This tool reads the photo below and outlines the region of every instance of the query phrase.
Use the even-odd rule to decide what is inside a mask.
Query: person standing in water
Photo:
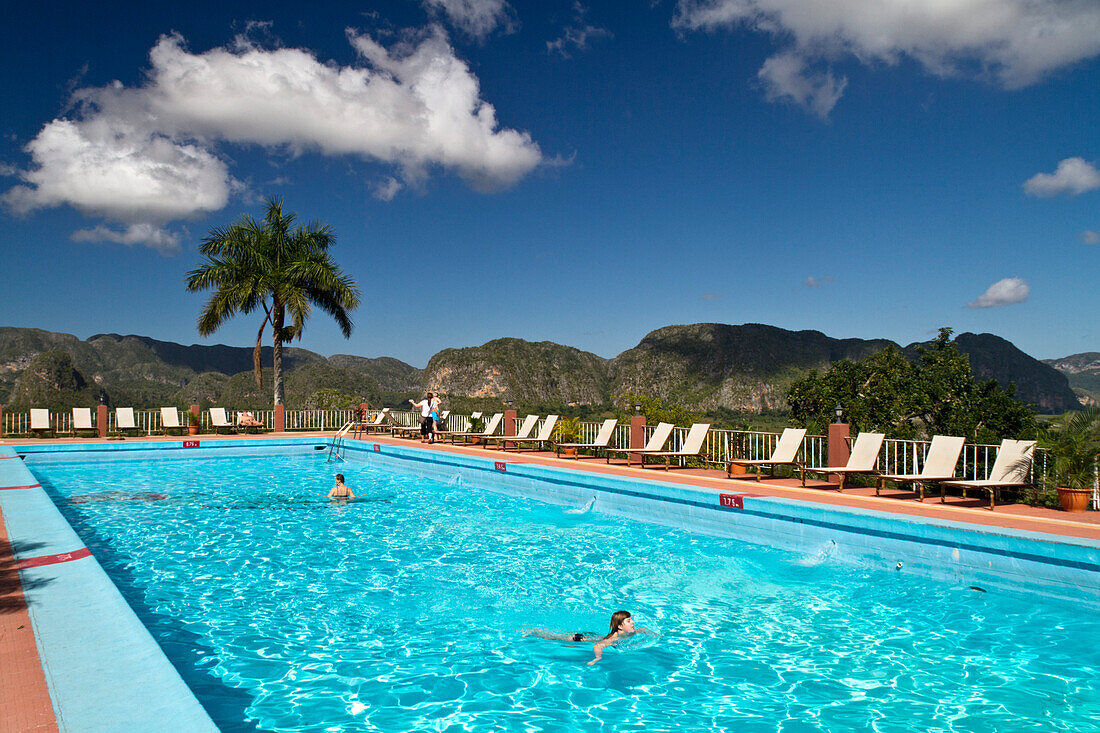
[[[656,632],[644,627],[635,628],[635,623],[629,611],[621,610],[613,613],[609,626],[609,632],[605,635],[601,635],[597,632],[583,632],[571,633],[555,632],[540,628],[525,629],[521,631],[521,636],[531,636],[559,641],[580,642],[596,642],[593,646],[594,658],[586,664],[593,665],[601,660],[604,649],[620,641],[640,633],[657,636]]]
[[[344,483],[345,479],[344,474],[336,474],[335,479],[335,483],[326,497],[330,499],[354,499],[355,495],[351,489]]]

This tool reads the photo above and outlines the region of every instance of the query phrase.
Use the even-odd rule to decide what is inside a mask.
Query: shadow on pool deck
[[[39,658],[26,600],[23,593],[23,588],[41,587],[44,583],[21,585],[19,575],[3,518],[0,513],[0,661],[0,730],[23,731],[56,731],[57,727],[45,677]]]

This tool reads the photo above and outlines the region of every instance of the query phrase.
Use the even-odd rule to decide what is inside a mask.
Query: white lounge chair
[[[507,442],[514,442],[529,438],[535,427],[539,419],[539,415],[527,415],[519,426],[514,435],[504,435],[487,437],[484,442],[484,447],[487,449],[491,443],[502,444],[506,450]]]
[[[965,437],[945,436],[933,436],[922,470],[916,474],[880,474],[875,495],[879,495],[886,481],[901,483],[912,483],[917,485],[919,498],[922,502],[925,494],[925,483],[945,481],[955,478],[955,467],[965,442]]]
[[[122,433],[129,431],[137,431],[139,434],[142,428],[136,424],[133,407],[118,407],[116,410],[116,431]]]
[[[546,444],[552,443],[552,437],[556,424],[559,419],[559,415],[548,415],[544,421],[538,433],[532,437],[516,441],[516,450],[518,453],[521,449],[520,443],[529,444],[535,449],[540,448]],[[507,446],[508,442],[513,442],[514,439],[509,439],[504,441],[504,450],[507,450]]]
[[[160,407],[161,415],[162,430],[165,436],[169,435],[169,430],[179,430],[182,436],[186,430],[186,426],[182,425],[179,418],[179,412],[177,408],[173,407]]]
[[[786,428],[781,435],[777,444],[770,458],[766,459],[730,459],[727,466],[727,476],[732,477],[732,469],[733,465],[756,468],[755,477],[756,481],[760,482],[762,470],[765,466],[792,465],[801,469],[804,464],[796,458],[806,433],[806,429],[792,428]],[[802,474],[802,485],[805,486],[805,478]]]
[[[1022,488],[1032,485],[1027,479],[1037,441],[1004,439],[999,448],[997,456],[986,480],[954,480],[940,482],[941,490],[941,504],[944,500],[944,487],[948,486],[961,488],[964,499],[968,489],[988,490],[990,501],[989,508],[994,510],[997,490],[1003,488]]]
[[[390,408],[383,408],[376,412],[373,419],[361,421],[357,425],[356,432],[372,432],[385,430],[388,426],[390,415]]]
[[[473,438],[482,439],[493,437],[503,418],[503,413],[494,413],[492,417],[486,422],[483,431],[445,431],[439,434],[442,437],[450,438],[452,443],[458,438],[462,438],[464,443]]]
[[[234,425],[229,421],[224,407],[211,407],[209,410],[211,421],[211,425],[215,430],[215,434],[219,433],[220,429],[227,428],[227,433],[234,430]]]
[[[87,431],[98,432],[92,422],[92,418],[91,409],[87,407],[73,407],[73,414],[72,433],[75,438],[80,431]]]
[[[803,485],[805,485],[805,474],[836,474],[840,475],[838,491],[843,491],[849,474],[872,474],[876,472],[875,466],[885,437],[882,433],[861,432],[857,437],[846,465],[842,466],[807,467],[801,467]]]
[[[242,428],[247,433],[253,430],[258,430],[264,427],[263,422],[259,420],[249,411],[241,411],[236,414],[235,425],[239,432]]]
[[[662,457],[666,458],[665,471],[669,470],[672,458],[695,457],[701,457],[706,461],[707,455],[702,449],[710,428],[710,424],[699,424],[693,424],[684,440],[680,450],[670,451],[661,450],[657,451],[641,451],[642,464],[644,468],[646,457]]]
[[[592,443],[554,443],[554,451],[560,458],[562,449],[572,448],[576,451],[583,449],[590,449],[597,452],[602,449],[606,450],[609,446],[618,423],[617,419],[613,418],[605,420]],[[574,453],[576,459],[580,454]]]
[[[50,425],[50,417],[49,410],[44,408],[30,408],[30,430],[38,437],[43,437],[45,432],[52,432],[56,437],[56,433]]]
[[[650,438],[643,448],[608,448],[605,450],[606,462],[610,463],[611,454],[626,454],[627,466],[631,465],[631,454],[638,453],[650,453],[663,450],[675,426],[673,424],[662,422],[658,424]],[[641,460],[644,468],[644,455]]]

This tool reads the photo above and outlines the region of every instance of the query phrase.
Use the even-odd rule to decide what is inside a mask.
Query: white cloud
[[[1100,244],[1100,232],[1089,230],[1083,230],[1080,237],[1082,243],[1091,245]]]
[[[843,93],[848,81],[844,78],[837,80],[831,73],[820,73],[808,72],[805,59],[796,54],[786,53],[768,58],[758,72],[758,78],[764,83],[767,101],[787,100],[805,108],[823,119],[827,119],[829,114]]]
[[[808,276],[804,282],[805,287],[817,288],[828,284],[834,282],[834,278],[831,276],[825,276],[820,278],[816,278],[813,276]]]
[[[701,295],[701,299],[706,301],[720,299],[723,295],[716,293],[709,293]]]
[[[721,0],[679,0],[672,25],[680,31],[705,31],[741,27],[769,34],[788,46],[780,55],[795,54],[807,60],[853,58],[863,63],[894,65],[906,57],[915,60],[933,75],[987,78],[1008,89],[1026,86],[1055,71],[1100,54],[1100,4],[1094,0]]]
[[[481,99],[478,79],[451,48],[443,31],[436,26],[387,49],[367,36],[348,30],[348,38],[363,62],[347,66],[323,63],[308,51],[297,49],[264,49],[239,36],[230,48],[216,48],[197,55],[188,51],[179,35],[163,36],[150,52],[151,67],[142,86],[127,88],[119,83],[75,92],[76,113],[50,122],[26,147],[33,165],[19,174],[24,182],[3,194],[3,201],[17,213],[63,205],[119,223],[157,225],[224,207],[231,192],[241,188],[216,150],[220,143],[255,144],[296,154],[314,150],[326,155],[352,155],[395,166],[404,185],[422,182],[434,167],[457,173],[480,191],[513,185],[542,162],[541,151],[528,134],[498,126],[494,107]]]
[[[612,33],[607,29],[589,24],[584,20],[588,10],[579,2],[573,2],[574,16],[572,24],[564,28],[562,36],[552,41],[547,42],[547,53],[558,53],[564,58],[571,58],[572,51],[583,51],[587,50],[590,39],[605,37],[613,37]]]
[[[123,244],[131,246],[140,244],[160,251],[166,254],[179,252],[179,235],[162,228],[147,224],[134,224],[121,231],[113,229],[100,224],[92,229],[84,229],[73,232],[70,238],[75,242],[100,242],[105,241]]]
[[[26,147],[34,164],[33,169],[20,173],[25,185],[15,186],[3,195],[3,200],[15,212],[20,213],[67,204],[90,216],[98,216],[125,223],[160,223],[222,208],[235,184],[224,162],[202,147],[176,142],[163,135],[100,116],[93,116],[80,122],[62,119],[51,121]]]
[[[388,177],[383,180],[373,184],[374,194],[377,199],[383,201],[392,201],[399,191],[404,187],[402,183],[392,177]]]
[[[453,26],[475,39],[484,39],[499,27],[506,33],[514,32],[518,26],[513,9],[505,0],[423,0],[423,6],[431,12],[442,13]]]
[[[1100,187],[1100,172],[1090,163],[1079,157],[1063,159],[1053,174],[1040,173],[1027,180],[1023,185],[1025,193],[1038,197],[1050,197],[1065,193],[1077,195]]]
[[[968,308],[984,308],[1008,305],[1026,301],[1030,293],[1030,288],[1023,278],[1014,277],[1003,279],[993,284],[980,296],[974,301],[967,304]]]

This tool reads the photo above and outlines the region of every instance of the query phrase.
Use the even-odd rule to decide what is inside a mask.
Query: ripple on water
[[[1100,718],[1100,621],[1086,613],[1047,601],[940,585],[901,574],[840,566],[828,544],[792,554],[599,514],[599,504],[556,507],[489,494],[455,477],[440,483],[394,475],[349,461],[340,468],[361,500],[335,505],[325,500],[333,468],[313,455],[293,457],[108,462],[90,469],[62,462],[36,465],[34,470],[223,729],[318,730],[674,730],[802,731],[1083,730]],[[640,623],[660,631],[660,640],[608,650],[601,664],[590,667],[591,646],[519,637],[517,630],[531,625],[564,630],[605,629],[610,611],[629,608]],[[133,492],[105,491],[123,484]]]

